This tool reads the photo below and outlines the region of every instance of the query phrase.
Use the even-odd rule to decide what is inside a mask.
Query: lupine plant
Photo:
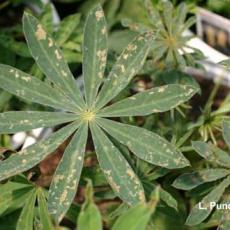
[[[70,137],[70,141],[58,166],[49,189],[48,198],[48,210],[57,223],[61,221],[73,201],[82,170],[88,136],[88,129],[90,131],[99,164],[108,182],[116,195],[129,205],[135,205],[146,200],[143,186],[132,168],[115,143],[112,138],[116,139],[120,145],[125,145],[137,157],[151,164],[170,169],[182,168],[189,166],[189,162],[178,149],[165,139],[157,134],[142,128],[121,123],[117,121],[119,117],[134,116],[144,116],[154,113],[158,113],[167,111],[190,99],[199,90],[193,86],[175,84],[159,86],[133,95],[112,104],[110,102],[126,87],[141,68],[147,56],[155,34],[147,31],[138,35],[124,50],[118,58],[108,76],[104,75],[107,58],[107,29],[103,11],[99,4],[90,11],[86,21],[84,30],[83,53],[84,94],[82,95],[63,57],[62,53],[52,38],[37,19],[29,13],[25,13],[23,17],[23,29],[30,52],[36,62],[49,81],[44,82],[16,68],[0,64],[0,87],[9,92],[28,101],[41,104],[50,107],[54,111],[13,111],[0,113],[0,132],[5,134],[31,130],[40,127],[50,127],[58,125],[63,126],[48,137],[12,155],[0,164],[0,181],[30,169],[36,165],[55,150],[59,145]]]
[[[210,164],[207,168],[203,168],[199,170],[187,173],[181,175],[174,181],[173,186],[178,189],[187,190],[195,189],[197,187],[201,185],[210,182],[217,181],[219,182],[211,186],[211,191],[208,189],[209,193],[205,195],[201,201],[193,207],[187,219],[186,224],[191,226],[199,224],[205,220],[211,213],[215,206],[210,207],[210,204],[213,202],[217,203],[222,197],[225,191],[230,185],[230,157],[228,153],[219,148],[212,144],[199,141],[194,141],[192,144],[196,152]],[[222,217],[217,219],[221,219],[219,226],[219,229],[228,229],[230,223],[229,218],[228,210],[222,210]],[[223,123],[223,136],[225,141],[230,149],[230,122],[226,120]],[[226,199],[221,203],[229,203],[229,197],[226,201]],[[214,212],[218,213],[219,209]]]
[[[187,19],[187,15],[188,11],[187,7],[185,3],[181,3],[179,6],[175,7],[173,5],[170,1],[159,1],[158,5],[154,5],[151,0],[144,0],[143,3],[146,8],[147,14],[149,19],[148,23],[142,24],[144,23],[133,22],[128,19],[123,19],[123,25],[128,26],[131,30],[141,32],[148,30],[154,31],[156,34],[155,42],[151,45],[152,51],[152,62],[161,69],[166,67],[171,68],[182,68],[188,65],[195,65],[195,59],[191,53],[196,52],[200,57],[201,52],[193,47],[189,46],[188,42],[193,36],[190,34],[185,34],[188,29],[194,24],[196,20],[194,16]]]

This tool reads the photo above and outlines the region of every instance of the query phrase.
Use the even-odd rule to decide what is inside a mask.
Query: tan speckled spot
[[[113,189],[117,192],[121,191],[120,190],[120,186],[119,186],[114,182],[112,177],[110,175],[108,178],[109,183]]]
[[[59,61],[62,57],[57,49],[56,48],[55,52],[56,57]]]
[[[60,199],[60,203],[63,203],[64,202],[66,198],[68,193],[67,190],[64,190],[64,191],[61,196]]]
[[[105,35],[107,30],[106,27],[103,27],[101,31],[102,34]]]
[[[54,44],[52,39],[50,38],[48,38],[49,43],[48,44],[49,47],[52,47],[53,45]]]
[[[37,25],[37,29],[36,33],[35,33],[38,40],[45,40],[46,38],[46,33],[42,27],[41,24],[39,24]]]
[[[145,200],[145,196],[144,192],[140,191],[142,192],[139,192],[138,196],[139,194],[139,200],[142,202],[146,201]]]
[[[131,178],[131,179],[135,178],[135,176],[134,172],[130,169],[129,169],[126,171],[127,173]]]
[[[95,15],[98,22],[102,17],[103,19],[104,14],[102,10],[99,10],[95,12]]]

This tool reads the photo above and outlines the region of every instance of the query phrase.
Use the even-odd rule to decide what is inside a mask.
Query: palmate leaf
[[[113,144],[105,134],[95,123],[91,123],[90,128],[92,133],[95,149],[99,163],[99,164],[103,171],[109,183],[113,189],[116,194],[123,200],[132,205],[141,202],[145,201],[145,196],[143,188],[139,180],[128,163],[123,156],[119,151]]]
[[[190,99],[197,91],[198,89],[191,86],[172,84],[171,85],[167,85],[151,89],[144,92],[138,93],[128,98],[122,100],[111,105],[106,107],[99,112],[98,115],[108,117],[131,116],[141,116],[148,115],[154,113],[167,111]]]
[[[230,184],[230,176],[229,176],[225,179],[216,187],[207,195],[202,199],[201,203],[202,207],[206,207],[208,209],[200,209],[200,205],[198,204],[194,206],[186,221],[186,224],[189,225],[195,225],[200,223],[208,217],[212,210],[212,208],[210,208],[210,202],[218,202],[225,190]]]
[[[2,214],[4,219],[7,215],[12,217],[16,210],[22,209],[19,219],[17,221],[17,227],[12,229],[34,229],[34,221],[36,218],[36,223],[38,223],[39,229],[44,230],[55,230],[52,223],[51,218],[48,212],[46,200],[46,190],[38,186],[34,183],[30,183],[24,176],[16,176],[15,178],[18,182],[7,181],[5,184],[0,185],[1,192],[0,207],[0,211],[5,206],[4,203],[8,206],[6,211]],[[1,230],[2,229],[2,225],[0,225]]]
[[[126,87],[133,77],[140,69],[144,63],[146,57],[154,34],[147,32],[136,37],[127,47],[122,53],[113,67],[107,79],[105,80],[101,90],[98,95],[96,104],[96,108],[99,109],[116,96],[122,90]]]
[[[173,186],[178,189],[189,190],[194,188],[204,183],[214,181],[222,178],[230,174],[230,170],[224,169],[220,169],[217,168],[213,169],[204,169],[196,172],[188,173],[183,174],[176,179],[173,183]]]
[[[19,173],[27,170],[31,168],[37,164],[53,151],[67,138],[76,130],[79,125],[78,121],[75,122],[70,124],[52,134],[46,139],[40,141],[32,145],[27,148],[22,150],[14,155],[13,155],[4,161],[0,163],[0,180],[3,180]]]
[[[106,64],[107,54],[107,28],[103,10],[100,5],[97,5],[89,14],[86,21],[85,25],[84,34],[87,36],[84,36],[83,51],[83,71],[85,90],[85,97],[87,105],[90,107],[94,101],[98,91],[98,89],[102,81]]]
[[[48,203],[48,207],[49,211],[57,222],[60,222],[70,206],[75,196],[82,169],[83,165],[85,148],[87,139],[88,129],[87,124],[82,124],[78,130],[72,138],[71,141],[67,147],[54,175],[49,191]]]
[[[145,6],[148,13],[149,21],[152,26],[151,30],[157,31],[156,38],[152,46],[153,58],[154,62],[160,59],[161,62],[166,64],[170,66],[179,67],[183,67],[187,65],[194,65],[195,63],[194,57],[191,56],[184,48],[188,48],[187,41],[191,40],[191,36],[184,36],[183,34],[185,30],[192,26],[196,22],[195,17],[191,17],[186,21],[187,12],[187,8],[185,3],[179,4],[175,9],[173,5],[170,0],[161,1],[155,6],[151,0],[145,0]],[[184,51],[182,56],[179,51]],[[196,50],[192,48],[194,52]]]
[[[8,112],[0,113],[0,133],[8,134],[9,133],[13,133],[30,130],[41,127],[52,127],[52,126],[72,121],[76,120],[76,114],[60,112],[48,112],[26,111],[19,111],[15,112],[11,111],[13,112]]]
[[[37,64],[41,69],[44,74],[55,84],[58,89],[68,96],[75,104],[80,111],[84,106],[84,102],[79,89],[77,86],[72,74],[69,69],[68,65],[66,63],[60,50],[56,45],[52,38],[46,32],[43,27],[35,17],[27,13],[23,14],[23,28],[27,43],[32,55],[35,60]]]
[[[136,156],[150,163],[161,166],[167,168],[181,168],[189,165],[188,161],[180,152],[175,149],[176,148],[163,138],[158,135],[143,128],[133,126],[120,123],[106,119],[102,118],[97,118],[98,124],[122,144],[126,145]]]
[[[33,77],[15,68],[6,65],[0,64],[0,80],[1,82],[0,87],[5,90],[28,101],[35,102],[44,105],[52,107],[58,109],[63,109],[75,112],[77,108],[66,96],[56,89],[43,82],[35,77]]]

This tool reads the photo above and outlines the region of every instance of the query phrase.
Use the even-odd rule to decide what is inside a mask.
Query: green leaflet
[[[178,34],[180,34],[185,30],[189,29],[190,27],[196,23],[196,17],[194,16],[192,17],[190,17],[184,24],[180,29],[178,32]]]
[[[80,14],[76,13],[68,16],[64,18],[61,22],[57,32],[55,34],[55,39],[56,43],[60,46],[65,45],[65,44],[71,35],[75,30],[79,24],[80,20]]]
[[[225,210],[225,211],[221,217],[221,222],[219,226],[218,225],[218,230],[229,230],[230,228],[230,219],[229,210]],[[228,203],[229,205],[229,202]]]
[[[148,222],[150,218],[152,212],[147,205],[148,204],[139,204],[135,206],[129,209],[129,210],[119,217],[112,228],[112,230],[128,230],[126,229],[133,230],[145,230]]]
[[[54,31],[53,14],[53,7],[51,3],[49,3],[45,5],[42,13],[40,16],[40,21],[42,25],[43,25],[47,32],[52,33]]]
[[[115,103],[110,106],[106,107],[99,112],[98,115],[103,116],[109,117],[128,116],[141,116],[148,115],[152,113],[163,112],[167,111],[177,106],[191,98],[196,92],[198,88],[191,87],[193,86],[172,84],[171,85],[167,85],[151,89],[144,92],[138,93],[135,95]]]
[[[174,29],[178,29],[180,28],[176,25],[180,25],[184,23],[183,22],[186,20],[187,12],[188,14],[187,6],[186,4],[182,2],[182,3],[178,5],[177,12],[177,14],[175,16],[175,24],[176,22]]]
[[[12,35],[6,32],[5,34],[2,30],[1,32],[0,37],[0,42],[1,46],[14,53],[22,57],[26,57],[27,58],[32,56],[30,54],[28,48],[24,42],[16,41],[18,40],[14,39]],[[2,53],[1,54],[2,56]]]
[[[107,54],[107,28],[103,10],[100,5],[98,5],[91,10],[87,18],[85,25],[84,33],[83,54],[83,71],[85,90],[85,95],[86,101],[89,107],[91,106],[95,99],[97,95],[98,89],[102,81],[106,64]]]
[[[216,187],[207,195],[203,198],[201,202],[194,206],[186,221],[186,224],[189,225],[195,225],[200,223],[208,217],[212,210],[210,207],[210,202],[218,202],[225,190],[230,184],[230,176],[229,176],[225,179]],[[207,209],[200,209],[200,205],[202,205],[202,207],[207,207]]]
[[[222,226],[223,228],[224,224],[224,223],[228,224],[230,215],[229,214],[229,210],[227,209],[216,209],[214,210],[213,210],[211,215],[210,216],[207,221],[203,222],[195,227],[195,228],[198,227],[198,229],[207,229],[211,227],[217,227],[218,230],[225,230],[220,227]],[[230,204],[229,199],[229,194],[226,193],[225,195],[221,197],[221,201],[218,202],[219,205]],[[230,229],[228,228],[224,229],[226,230]],[[222,225],[223,223],[223,227]]]
[[[169,31],[169,34],[172,34],[172,30],[173,22],[172,24],[173,8],[173,4],[169,1],[167,1],[163,2],[162,0],[163,12],[164,21],[168,31]]]
[[[33,221],[35,209],[34,208],[35,203],[36,199],[36,189],[32,190],[29,197],[26,202],[24,207],[23,208],[18,221],[17,224],[16,230],[33,230]]]
[[[59,88],[59,90],[64,92],[69,98],[73,100],[80,111],[84,106],[84,102],[79,89],[77,86],[72,74],[70,71],[68,66],[63,58],[62,54],[60,50],[56,45],[52,38],[46,32],[43,27],[35,17],[27,13],[23,14],[23,28],[27,43],[32,55],[44,74]]]
[[[101,90],[98,95],[96,104],[96,108],[99,109],[116,96],[122,90],[126,87],[136,73],[140,70],[143,65],[153,38],[153,33],[147,33],[139,35],[132,41],[122,53],[113,67],[108,77],[105,81],[103,85]]]
[[[85,196],[85,201],[83,205],[80,213],[78,217],[77,224],[77,229],[82,230],[102,230],[102,221],[100,212],[97,207],[94,203],[93,198],[93,189],[92,182],[90,181],[88,181],[88,183],[86,187]]]
[[[0,103],[0,111],[4,110],[3,109],[7,104],[12,96],[11,94],[6,91],[4,91],[0,89],[0,100],[1,98]]]
[[[63,109],[71,111],[76,111],[76,106],[67,98],[56,89],[43,82],[35,77],[33,77],[17,69],[7,65],[0,64],[0,87],[5,90],[28,101],[35,102],[44,105],[50,106],[54,108]]]
[[[169,207],[174,208],[177,212],[178,205],[177,201],[170,193],[165,190],[161,188],[160,189],[160,199],[164,201]]]
[[[87,124],[82,124],[71,140],[71,141],[66,149],[62,158],[57,168],[55,173],[49,190],[48,203],[48,207],[49,211],[54,218],[56,222],[60,222],[64,216],[71,204],[75,196],[81,173],[83,165],[85,148],[87,139],[88,129]]]
[[[223,135],[224,139],[230,149],[230,121],[224,121],[223,124]]]
[[[198,154],[207,160],[211,162],[213,162],[225,167],[230,168],[230,156],[224,151],[213,145],[198,141],[191,142],[193,147]]]
[[[33,187],[29,184],[23,184],[9,181],[9,182],[0,185],[0,192],[1,190],[0,197],[0,215],[5,215],[8,211],[9,210],[13,211],[18,208],[23,206],[25,202],[25,200]]]
[[[51,219],[50,215],[49,215],[47,206],[46,199],[45,195],[42,189],[40,187],[37,191],[37,196],[38,208],[40,220],[41,230],[54,230],[54,228]]]
[[[134,22],[130,19],[126,18],[125,18],[121,20],[121,24],[125,27],[129,28],[131,32],[134,32],[142,33],[150,31],[152,29],[148,26],[144,25],[140,23]],[[121,32],[124,32],[122,29]],[[118,42],[121,40],[116,41]],[[115,31],[114,34],[116,33]],[[131,30],[132,28],[132,31]]]
[[[129,204],[133,205],[145,200],[145,196],[142,185],[130,166],[123,156],[119,151],[108,138],[102,130],[95,124],[91,122],[90,127],[92,133],[95,149],[99,163],[109,183],[113,189],[116,194],[123,200]]]
[[[178,189],[187,190],[193,189],[194,188],[204,183],[214,181],[222,178],[230,174],[230,171],[226,169],[220,169],[217,168],[213,169],[204,169],[197,172],[187,173],[181,175],[173,182],[173,186]]]
[[[79,125],[79,121],[70,124],[52,134],[46,139],[40,141],[32,145],[27,148],[22,150],[16,154],[11,156],[0,164],[0,181],[27,170],[31,168],[42,160],[53,151],[67,138],[76,130]]]
[[[76,114],[67,113],[61,112],[48,112],[26,111],[21,111],[13,112],[14,111],[10,112],[0,113],[0,133],[8,134],[9,133],[14,133],[22,131],[26,131],[41,127],[49,127],[68,122],[76,120],[77,116]]]
[[[180,152],[175,149],[175,147],[163,138],[154,133],[142,128],[124,124],[106,119],[102,118],[97,118],[98,124],[122,144],[126,145],[136,156],[150,163],[163,167],[171,169],[176,168],[181,168],[189,165],[188,161]]]
[[[32,187],[31,186],[31,184],[25,184],[16,182],[8,181],[8,182],[4,184],[0,184],[0,187],[1,191],[0,195],[3,195],[8,193],[14,190],[28,188]],[[2,199],[1,200],[2,202]]]
[[[158,22],[158,23],[157,26],[161,26],[159,25],[158,24],[159,24],[159,20],[160,16],[158,11],[153,8],[153,4],[152,4],[151,0],[144,0],[144,4],[148,14],[149,20],[149,22],[153,25],[151,26],[156,27],[156,23],[154,22]]]
[[[159,188],[156,188],[149,203],[145,203],[137,204],[136,206],[132,207],[118,218],[114,225],[113,224],[112,230],[128,230],[126,229],[133,230],[146,230],[146,228],[152,214],[155,210],[157,204],[159,200]]]

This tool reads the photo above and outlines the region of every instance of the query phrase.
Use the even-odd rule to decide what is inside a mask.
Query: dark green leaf
[[[125,145],[138,157],[150,163],[161,166],[167,168],[181,168],[189,165],[188,160],[178,151],[177,151],[175,147],[163,138],[154,133],[142,128],[124,124],[109,120],[108,119],[98,118],[97,121],[101,127],[107,131],[107,132],[121,143]]]
[[[144,63],[146,57],[153,38],[153,33],[146,33],[138,36],[132,41],[122,53],[118,59],[116,63],[112,69],[108,77],[105,81],[103,86],[97,98],[96,108],[100,108],[104,106],[108,102],[120,93],[119,92],[125,88],[134,76],[141,68]]]
[[[95,99],[97,95],[98,89],[102,81],[106,64],[107,54],[107,28],[103,10],[99,4],[91,10],[87,18],[84,31],[83,55],[83,71],[85,87],[85,95],[88,106],[91,106]]]
[[[76,120],[77,117],[76,114],[57,112],[48,112],[26,111],[18,111],[16,112],[10,112],[0,113],[0,133],[4,133],[5,134],[10,133],[14,133],[22,131],[26,131],[41,127],[51,127],[60,124]]]
[[[67,98],[56,89],[43,82],[35,77],[33,77],[17,69],[10,66],[0,64],[0,87],[5,90],[28,101],[35,102],[44,105],[50,106],[54,108],[63,109],[71,111],[76,112],[76,106]]]
[[[222,178],[230,174],[230,170],[224,169],[219,169],[215,168],[217,169],[207,169],[201,170],[197,172],[187,173],[181,175],[173,182],[173,186],[178,189],[187,190],[193,189],[194,188],[204,183],[214,181]]]
[[[87,139],[88,129],[86,124],[80,126],[78,130],[72,138],[71,141],[67,147],[54,175],[49,191],[48,203],[48,207],[49,211],[53,216],[56,222],[60,222],[64,216],[71,204],[75,196],[80,177],[83,165],[85,148]]]
[[[133,205],[145,200],[145,196],[142,185],[130,166],[123,156],[119,151],[108,138],[102,130],[95,124],[91,122],[90,127],[92,133],[95,149],[99,163],[109,183],[113,189],[116,194],[123,200],[129,204]]]
[[[0,180],[3,180],[19,173],[27,170],[31,168],[37,164],[53,151],[67,138],[76,130],[80,123],[76,121],[75,123],[72,123],[52,134],[46,139],[40,141],[32,145],[27,148],[22,150],[16,154],[13,155],[4,161],[0,163]]]
[[[162,86],[148,90],[144,92],[138,93],[128,98],[122,100],[110,106],[106,107],[99,112],[100,116],[110,117],[129,116],[141,116],[148,115],[152,113],[164,112],[174,108],[184,102],[190,99],[197,91],[197,89],[191,86],[171,84],[171,85]]]
[[[38,65],[45,74],[59,89],[61,91],[74,101],[80,111],[84,106],[84,102],[79,89],[77,86],[73,76],[69,69],[69,68],[64,59],[60,50],[56,45],[52,38],[50,37],[36,18],[30,14],[26,13],[23,16],[23,28],[27,43],[33,57]]]
[[[230,168],[230,156],[226,152],[211,144],[207,144],[203,142],[197,141],[191,143],[196,152],[201,156],[207,160],[211,162],[213,162],[225,167]]]

